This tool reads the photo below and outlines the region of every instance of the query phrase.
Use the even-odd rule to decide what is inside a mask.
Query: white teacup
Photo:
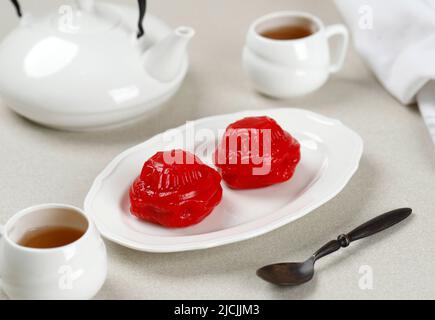
[[[30,207],[14,215],[1,230],[0,249],[0,279],[3,291],[12,299],[90,299],[96,294],[105,281],[107,272],[107,264],[106,249],[99,233],[93,223],[82,210],[71,206],[55,204],[48,204]],[[45,249],[37,249],[23,246],[18,243],[26,232],[43,227],[59,227],[59,226],[79,229],[85,233],[77,240],[64,246]]]
[[[256,89],[266,95],[278,98],[286,98],[300,96],[316,90],[326,82],[330,74],[340,71],[347,51],[349,37],[346,27],[340,24],[326,27],[319,18],[309,13],[294,11],[283,11],[274,13],[261,17],[252,24],[248,32],[246,45],[243,54],[243,63]],[[311,34],[301,38],[285,40],[278,40],[261,35],[266,31],[279,27],[290,25],[302,26],[310,29]],[[329,39],[334,36],[340,36],[339,47],[336,56],[331,60]]]

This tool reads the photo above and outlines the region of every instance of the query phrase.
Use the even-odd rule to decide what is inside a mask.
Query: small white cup
[[[309,13],[294,11],[283,11],[269,14],[258,19],[250,26],[243,54],[243,64],[251,79],[255,88],[260,92],[266,95],[278,98],[289,98],[304,95],[317,89],[325,83],[331,73],[338,72],[341,68],[348,48],[349,36],[346,27],[340,24],[325,27],[322,21],[317,17]],[[267,30],[286,25],[306,26],[312,31],[311,35],[302,38],[286,40],[277,40],[263,36],[262,33]],[[334,36],[340,36],[339,46],[336,57],[330,58],[329,39]]]
[[[99,233],[93,223],[82,210],[71,206],[56,204],[46,204],[31,207],[16,214],[10,219],[4,227],[0,227],[1,234],[0,245],[0,280],[3,291],[12,299],[90,299],[96,294],[105,281],[107,272],[107,262],[106,249]],[[83,230],[84,234],[76,241],[61,247],[45,249],[36,249],[22,246],[17,243],[28,230],[48,226],[65,226]]]

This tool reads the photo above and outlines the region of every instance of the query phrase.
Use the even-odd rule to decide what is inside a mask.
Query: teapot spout
[[[193,28],[187,27],[178,27],[169,35],[151,48],[148,51],[145,58],[145,67],[148,73],[154,78],[162,82],[168,82],[174,80],[178,74],[182,65],[183,60],[187,53],[187,46],[190,40],[194,36],[195,32]]]

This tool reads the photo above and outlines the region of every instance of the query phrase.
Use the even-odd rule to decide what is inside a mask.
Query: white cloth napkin
[[[435,87],[434,83],[435,77],[435,0],[335,0],[336,4],[352,33],[355,47],[373,70],[379,80],[392,95],[405,104],[417,102],[435,143]]]
[[[423,117],[428,128],[433,141],[435,144],[435,81],[430,81],[417,95],[417,99],[420,110]]]

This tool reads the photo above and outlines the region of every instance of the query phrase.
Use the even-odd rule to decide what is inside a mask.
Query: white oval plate
[[[208,248],[248,239],[268,232],[302,217],[331,199],[341,191],[358,168],[363,149],[363,142],[359,135],[343,125],[340,121],[307,111],[298,109],[268,109],[270,110],[247,111],[238,113],[205,118],[189,123],[198,136],[203,135],[201,129],[212,130],[216,138],[210,137],[187,145],[183,140],[167,141],[168,133],[158,135],[122,153],[113,160],[95,180],[85,200],[84,207],[86,212],[91,215],[103,236],[115,242],[130,248],[150,252],[174,252]],[[130,185],[140,173],[143,163],[158,151],[182,148],[191,151],[206,147],[212,148],[219,140],[218,131],[222,132],[230,123],[247,116],[260,116],[265,115],[272,117],[287,131],[297,138],[301,144],[302,157],[293,178],[288,182],[261,189],[234,191],[223,185],[224,192],[222,201],[209,216],[200,223],[192,227],[176,229],[169,229],[138,220],[130,214],[128,193]],[[199,152],[198,156],[209,165],[213,166],[210,153],[205,157]],[[176,129],[183,136],[187,130],[185,125]]]

